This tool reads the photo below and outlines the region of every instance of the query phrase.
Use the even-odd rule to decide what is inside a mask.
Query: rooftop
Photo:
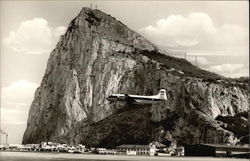
[[[116,147],[119,148],[125,148],[138,149],[148,149],[153,148],[148,145],[132,145],[124,144],[122,145]]]
[[[249,149],[250,151],[250,147],[236,146],[224,144],[197,144],[199,145],[208,146],[218,148],[234,148],[245,149]]]

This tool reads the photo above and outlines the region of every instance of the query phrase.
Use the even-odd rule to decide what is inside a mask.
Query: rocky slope
[[[23,137],[23,143],[39,143],[43,141],[48,141],[70,143],[82,143],[86,145],[110,147],[125,143],[147,144],[152,141],[158,141],[168,145],[179,145],[187,143],[238,143],[243,134],[238,136],[231,128],[226,128],[227,124],[217,117],[234,116],[243,112],[249,111],[248,94],[248,85],[244,83],[233,83],[218,75],[199,69],[183,59],[174,58],[160,53],[156,46],[114,18],[98,10],[83,8],[77,17],[71,21],[66,33],[61,38],[56,47],[51,53],[42,82],[35,94],[34,100],[31,106],[26,130]],[[130,105],[119,103],[111,103],[106,101],[106,97],[113,93],[122,93],[148,95],[156,94],[160,88],[167,88],[168,101],[153,105]],[[247,122],[246,117],[243,121]]]

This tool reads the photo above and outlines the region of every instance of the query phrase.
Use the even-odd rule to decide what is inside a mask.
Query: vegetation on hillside
[[[160,52],[154,51],[150,51],[142,50],[144,51],[139,51],[139,54],[146,56],[150,59],[159,62],[160,64],[168,69],[173,68],[184,73],[185,76],[189,76],[192,77],[209,79],[214,80],[218,79],[222,79],[225,78],[217,74],[203,70],[193,65],[185,59],[179,58],[174,57],[159,53]]]
[[[249,77],[232,78],[228,78],[217,74],[215,73],[204,70],[192,64],[186,60],[182,58],[178,58],[163,54],[157,51],[153,51],[141,50],[143,51],[138,50],[139,54],[146,56],[150,59],[159,62],[162,66],[167,68],[168,69],[174,68],[175,69],[179,71],[182,71],[184,76],[199,78],[202,78],[204,81],[214,83],[218,83],[217,79],[218,80],[222,80],[226,82],[244,83],[249,83]]]
[[[241,83],[249,83],[249,77],[239,77],[241,78],[236,78],[235,81]]]
[[[239,113],[234,116],[222,116],[220,115],[216,117],[216,120],[223,122],[224,124],[221,125],[221,127],[232,132],[237,136],[239,137],[248,135],[249,134],[249,130],[250,126],[248,122],[248,112],[241,112],[243,113]]]

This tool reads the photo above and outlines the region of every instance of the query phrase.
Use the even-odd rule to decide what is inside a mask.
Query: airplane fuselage
[[[134,100],[134,102],[132,103],[137,104],[142,104],[140,103],[146,104],[150,104],[162,102],[163,100],[160,99],[156,97],[152,96],[146,96],[132,95],[128,95],[129,97],[130,98]],[[125,94],[114,94],[110,96],[109,96],[108,100],[111,101],[121,101],[128,102],[128,100],[126,98]]]
[[[110,102],[117,101],[126,102],[136,104],[151,104],[158,103],[164,101],[168,100],[167,99],[166,95],[165,90],[161,90],[159,94],[158,95],[148,96],[138,95],[122,94],[113,94],[108,97],[107,100],[112,101]]]

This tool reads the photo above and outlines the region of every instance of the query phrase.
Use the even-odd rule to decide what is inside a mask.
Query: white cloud
[[[245,77],[249,77],[249,71],[245,70],[242,72],[237,73],[239,72],[236,73],[230,73],[225,75],[225,76],[233,78]]]
[[[227,63],[227,64],[216,65],[212,65],[207,68],[210,71],[223,75],[227,77],[236,78],[240,77],[245,76],[249,77],[249,67],[243,64],[231,64]]]
[[[38,85],[29,82],[24,80],[20,80],[15,82],[14,82],[10,85],[1,89],[1,124],[21,124],[26,123],[27,119],[28,111],[34,96],[35,91],[38,86]]]
[[[242,64],[222,64],[220,65],[213,65],[209,67],[212,71],[217,72],[223,72],[230,73],[240,69],[244,67],[244,65]]]
[[[18,103],[22,105],[24,105],[32,99],[33,99],[35,90],[38,86],[37,84],[31,83],[27,81],[23,80],[19,80],[15,82],[14,82],[10,85],[6,87],[3,87],[1,91],[2,102],[6,103],[4,102]]]
[[[57,27],[54,31],[54,35],[56,39],[57,38],[58,39],[61,35],[65,33],[66,29],[66,27],[62,26]]]
[[[10,32],[8,37],[4,40],[5,45],[17,52],[24,52],[30,54],[38,54],[47,53],[51,51],[55,46],[56,43],[59,39],[60,35],[64,34],[66,30],[66,27],[62,26],[55,28],[55,29],[49,26],[47,21],[45,19],[39,18],[33,18],[35,19],[25,21],[20,24],[18,29],[15,31]]]
[[[1,124],[5,125],[8,124],[27,124],[27,122],[28,110],[20,110],[4,108],[1,108]]]
[[[150,40],[161,46],[178,47],[196,47],[196,49],[207,50],[221,50],[228,51],[235,50],[234,54],[238,54],[239,49],[247,52],[242,53],[248,53],[248,29],[245,29],[238,25],[226,24],[219,27],[215,26],[210,16],[205,13],[193,13],[186,17],[179,15],[172,15],[166,18],[159,19],[156,24],[145,27],[139,30],[145,36]]]

